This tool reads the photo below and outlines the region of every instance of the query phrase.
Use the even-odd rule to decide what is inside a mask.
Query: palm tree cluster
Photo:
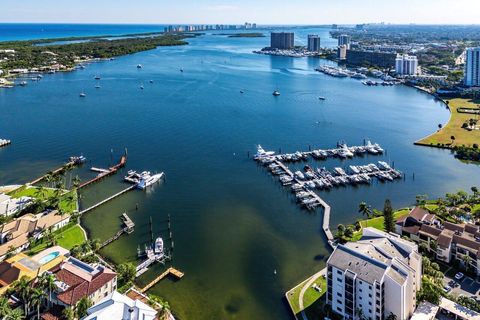
[[[49,308],[51,305],[52,295],[56,287],[55,281],[55,277],[50,273],[45,272],[35,280],[31,280],[24,276],[13,283],[13,293],[23,302],[23,310],[22,314],[27,315],[35,312],[37,319],[40,319],[40,313],[43,308]]]
[[[98,258],[95,253],[99,250],[101,244],[99,240],[97,239],[92,239],[86,241],[80,245],[75,245],[70,251],[71,255],[76,258],[88,263],[98,262]]]
[[[430,302],[434,304],[438,304],[441,296],[445,294],[443,290],[443,282],[444,274],[440,270],[439,264],[430,261],[427,257],[422,257],[423,274],[422,277],[422,286],[421,290],[417,294],[417,301],[426,301]]]
[[[151,294],[148,295],[148,296],[151,306],[158,311],[158,312],[157,316],[159,320],[166,320],[170,319],[171,311],[171,309],[169,303],[165,300],[155,295]]]
[[[471,187],[471,194],[461,190],[455,193],[447,193],[444,198],[440,198],[434,202],[438,206],[434,209],[434,213],[440,218],[444,220],[453,220],[455,223],[465,219],[472,219],[478,221],[480,220],[480,209],[475,209],[480,202],[480,194],[477,187]]]
[[[23,311],[19,308],[13,309],[9,306],[8,298],[3,296],[4,297],[0,297],[0,317],[1,319],[10,320],[21,320],[25,319]]]

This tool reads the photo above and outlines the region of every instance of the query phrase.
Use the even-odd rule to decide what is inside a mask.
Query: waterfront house
[[[56,266],[66,259],[69,255],[69,251],[59,246],[56,246],[51,248],[46,249],[32,257],[29,257],[22,253],[20,253],[0,263],[0,295],[4,294],[13,282],[23,277],[30,279],[34,279],[50,269]]]
[[[424,243],[428,249],[434,251],[437,259],[448,264],[454,261],[457,261],[469,270],[480,276],[480,226],[469,224],[458,224],[447,222],[441,223],[436,217],[424,209],[417,207],[412,210],[408,216],[400,219],[396,222],[396,233],[408,238],[418,243]]]
[[[61,307],[75,307],[83,297],[88,297],[95,305],[117,289],[117,274],[108,268],[100,264],[90,265],[77,259],[70,257],[59,265],[50,270],[56,278],[56,289],[52,298],[52,303]]]
[[[32,199],[31,197],[25,197],[25,196],[18,198],[13,198],[5,194],[0,194],[0,215],[6,216],[10,216],[15,214],[19,212],[25,208],[31,203]],[[2,84],[2,81],[0,81],[0,84]]]
[[[337,246],[327,262],[327,303],[331,306],[333,311],[346,319],[361,319],[360,314],[367,319],[379,320],[384,319],[392,313],[399,320],[406,320],[412,315],[416,307],[416,294],[421,285],[422,258],[415,243],[402,239],[398,235],[390,234],[371,228],[364,228],[361,240]]]
[[[28,214],[23,216],[3,225],[0,229],[0,261],[4,260],[7,254],[13,249],[13,253],[18,253],[25,249],[29,246],[29,238],[40,239],[47,229],[54,231],[68,224],[70,220],[70,215],[66,214],[61,214],[55,210],[53,211],[46,211],[36,215],[32,214]]]
[[[156,319],[157,311],[139,299],[132,299],[127,295],[123,295],[115,291],[87,310],[88,315],[81,320],[108,320],[112,319],[133,320],[141,319],[142,320],[152,320]]]

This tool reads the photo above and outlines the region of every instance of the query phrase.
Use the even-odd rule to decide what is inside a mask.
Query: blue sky
[[[466,24],[480,24],[480,0],[312,0],[236,0],[173,0],[167,1],[159,0],[0,0],[0,22],[65,22],[88,23],[146,23],[150,24],[179,23],[199,24],[204,23],[241,23],[248,21],[263,24],[312,24],[385,22],[391,23]]]

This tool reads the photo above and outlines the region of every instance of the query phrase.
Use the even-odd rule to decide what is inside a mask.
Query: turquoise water
[[[102,253],[114,262],[135,261],[137,246],[149,241],[149,217],[152,217],[154,235],[167,236],[167,215],[171,216],[175,245],[173,265],[186,273],[182,281],[165,280],[151,291],[167,298],[179,319],[291,319],[283,297],[284,292],[324,266],[329,253],[321,229],[321,214],[300,210],[290,193],[246,154],[255,152],[255,144],[262,144],[266,149],[287,151],[308,150],[308,146],[328,148],[343,140],[350,144],[361,144],[368,138],[381,144],[388,152],[382,157],[367,156],[346,162],[335,159],[313,164],[330,168],[383,160],[395,162],[395,166],[406,173],[406,180],[368,186],[342,188],[319,194],[332,206],[332,224],[351,223],[358,218],[357,206],[363,200],[379,208],[388,196],[396,207],[410,205],[418,194],[427,194],[433,197],[478,184],[479,167],[458,162],[447,151],[414,146],[413,142],[435,131],[438,124],[448,121],[449,114],[444,105],[429,96],[407,87],[366,87],[356,80],[332,78],[313,71],[319,64],[328,62],[313,58],[299,59],[253,55],[251,51],[268,45],[269,38],[234,38],[208,34],[191,40],[189,46],[162,48],[89,65],[83,70],[46,76],[40,81],[0,92],[0,137],[11,139],[14,144],[0,150],[0,184],[23,183],[59,165],[70,155],[83,153],[90,161],[77,172],[83,179],[94,176],[87,171],[90,166],[107,167],[116,161],[126,146],[129,158],[125,170],[82,192],[82,205],[87,206],[126,187],[121,181],[126,169],[164,171],[167,180],[149,192],[133,191],[86,215],[83,220],[91,236],[103,240],[109,238],[120,228],[122,212],[126,211],[136,224],[135,232],[106,247]],[[295,29],[303,40],[308,33],[320,33],[324,45],[334,45],[326,29]],[[140,280],[145,283],[163,268],[157,266]],[[101,75],[100,89],[95,89],[94,75]],[[272,92],[277,86],[283,95],[274,99]],[[78,96],[83,90],[87,95],[84,99]],[[320,101],[317,96],[325,96],[328,100]]]
[[[44,256],[38,260],[39,263],[43,265],[48,263],[49,262],[53,260],[61,254],[57,251],[56,252],[52,252],[45,256]]]

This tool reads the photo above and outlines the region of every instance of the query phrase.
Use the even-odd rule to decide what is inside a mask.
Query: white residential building
[[[121,294],[115,291],[87,310],[88,315],[81,320],[109,320],[113,319],[132,320],[152,320],[156,319],[157,311],[140,300],[134,300],[125,295]]]
[[[347,49],[351,49],[350,48],[351,37],[348,35],[340,35],[338,38],[338,46],[346,45]]]
[[[465,85],[470,87],[475,86],[480,86],[480,47],[475,48],[468,48],[466,51],[465,67],[464,82]]]
[[[416,56],[402,55],[397,55],[397,57],[395,63],[395,69],[397,74],[402,75],[417,75],[418,73],[418,60]]]
[[[13,215],[19,212],[31,204],[32,198],[23,196],[24,197],[17,198],[13,198],[5,194],[0,194],[0,215],[8,216]],[[0,81],[0,84],[2,84],[2,81]]]
[[[347,47],[346,45],[342,45],[338,47],[338,59],[341,60],[346,60],[347,54]]]
[[[420,290],[422,262],[416,243],[401,239],[398,235],[388,234],[372,228],[364,228],[362,240],[337,246],[327,262],[327,303],[331,305],[333,311],[340,315],[345,319],[355,319],[383,320],[392,313],[400,320],[407,320],[413,313],[416,306],[416,292]]]

